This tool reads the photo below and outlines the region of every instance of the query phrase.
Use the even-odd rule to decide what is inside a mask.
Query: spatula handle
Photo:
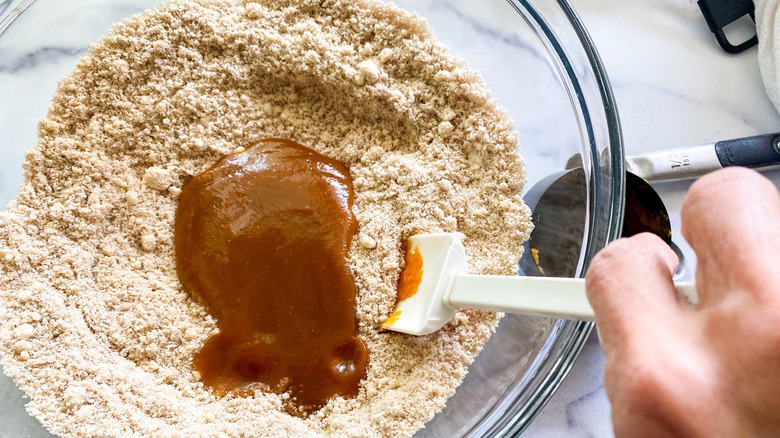
[[[456,277],[449,297],[445,297],[445,302],[455,308],[468,308],[571,319],[587,321],[595,321],[594,313],[585,293],[585,284],[583,279],[540,277],[471,275],[460,274]],[[675,283],[676,292],[692,304],[697,303],[694,283]]]
[[[458,308],[467,308],[556,317],[592,321],[596,318],[585,294],[584,280],[563,278],[539,277],[472,275],[457,275],[449,300],[452,306]]]

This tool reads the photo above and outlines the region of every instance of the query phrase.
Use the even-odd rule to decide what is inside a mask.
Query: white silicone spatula
[[[456,234],[426,234],[409,237],[407,251],[418,251],[422,259],[422,275],[415,294],[398,302],[395,311],[383,325],[385,329],[416,335],[424,335],[434,332],[446,325],[459,309],[466,308],[556,317],[589,321],[594,321],[593,310],[586,297],[584,280],[567,278],[476,275],[468,274],[468,266],[463,245]],[[675,283],[678,293],[694,305],[697,301],[694,283]]]

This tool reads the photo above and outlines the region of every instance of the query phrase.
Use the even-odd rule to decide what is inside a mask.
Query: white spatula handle
[[[589,321],[594,321],[594,314],[586,296],[584,279],[577,279],[542,277],[522,277],[457,274],[449,296],[444,298],[445,302],[455,308],[469,308],[513,313],[528,314]],[[697,301],[694,283],[675,283],[678,294],[694,306]]]

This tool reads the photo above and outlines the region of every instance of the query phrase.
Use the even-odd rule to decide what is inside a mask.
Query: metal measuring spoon
[[[626,170],[648,181],[670,181],[696,178],[712,171],[731,166],[741,166],[760,170],[780,166],[780,132],[727,140],[701,145],[661,150],[627,157],[624,162]],[[582,167],[581,154],[575,154],[566,162],[566,170]]]
[[[660,197],[647,181],[672,180],[695,178],[711,171],[734,165],[756,168],[780,166],[780,133],[728,140],[706,145],[665,150],[626,158],[625,206],[622,237],[628,237],[643,232],[650,232],[657,235],[674,249],[681,261],[677,276],[682,275],[686,267],[681,250],[672,241],[671,226],[668,213]],[[535,227],[529,239],[524,245],[525,250],[520,262],[522,273],[528,276],[574,277],[579,262],[587,222],[587,215],[585,175],[581,166],[569,170],[556,173],[541,180],[526,193],[524,200],[532,211],[532,221]],[[577,164],[573,156],[566,168]]]

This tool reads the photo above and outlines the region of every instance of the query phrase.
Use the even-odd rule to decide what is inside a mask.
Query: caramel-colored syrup
[[[256,390],[290,393],[292,402],[290,408],[294,414],[305,415],[320,408],[333,396],[353,396],[357,394],[359,381],[365,376],[369,353],[357,334],[355,314],[356,287],[347,263],[348,251],[357,226],[352,210],[354,195],[348,170],[339,162],[289,140],[270,139],[259,142],[242,152],[228,155],[184,185],[180,196],[175,225],[175,251],[178,274],[185,289],[204,304],[218,322],[219,332],[210,338],[194,358],[194,366],[200,373],[202,382],[219,395],[233,394],[250,397]]]

